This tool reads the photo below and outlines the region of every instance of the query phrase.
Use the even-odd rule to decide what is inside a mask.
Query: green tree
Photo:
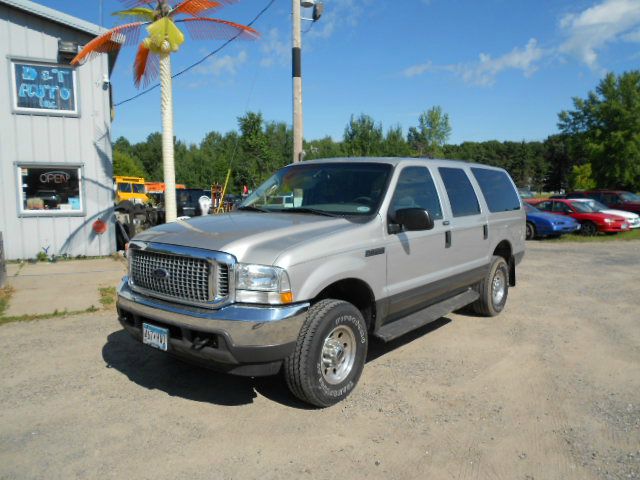
[[[406,140],[400,125],[389,128],[386,134],[383,145],[383,150],[382,155],[390,157],[405,157],[411,155],[411,150],[409,145]]]
[[[305,159],[308,160],[319,158],[333,158],[345,156],[345,154],[342,142],[336,142],[329,136],[322,137],[323,138],[306,142],[304,148],[305,152]]]
[[[138,159],[126,152],[122,151],[118,148],[114,148],[113,155],[113,169],[114,175],[123,176],[146,177],[146,173],[141,163]]]
[[[383,134],[382,125],[376,124],[372,117],[362,114],[357,119],[352,115],[344,133],[344,140],[343,145],[346,154],[354,157],[382,155]]]
[[[560,112],[558,126],[563,133],[571,136],[575,142],[583,143],[586,159],[591,165],[594,179],[599,186],[611,188],[640,189],[640,70],[623,73],[619,77],[612,73],[607,74],[594,91],[589,92],[586,99],[578,98],[573,99],[574,110]]]
[[[569,176],[569,183],[572,190],[588,190],[592,189],[596,187],[596,183],[592,176],[592,170],[590,162],[582,165],[574,165]]]
[[[274,163],[274,155],[269,144],[268,138],[263,128],[263,118],[261,113],[249,112],[237,119],[241,132],[239,144],[242,150],[242,158],[245,168],[242,169],[247,177],[246,179],[250,187],[256,186],[264,180],[272,173],[272,166]]]
[[[151,181],[160,181],[163,177],[162,152],[162,136],[160,132],[155,132],[148,135],[146,141],[134,144],[132,147],[132,154],[140,160]]]
[[[548,191],[557,191],[569,188],[569,177],[572,167],[575,163],[574,157],[571,155],[572,149],[570,136],[564,134],[550,135],[543,143],[544,150],[543,155],[548,167],[548,174],[544,189]]]
[[[410,127],[408,134],[408,142],[415,151],[419,157],[428,157],[432,158],[443,155],[443,147],[447,141],[451,133],[451,128],[448,114],[443,113],[441,106],[435,106],[420,115],[418,119],[419,123],[417,127]]]

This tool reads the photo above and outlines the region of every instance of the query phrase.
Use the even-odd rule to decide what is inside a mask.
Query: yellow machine
[[[114,176],[115,187],[116,191],[116,199],[115,201],[116,205],[126,200],[130,201],[133,203],[146,203],[149,199],[146,193],[145,182],[143,177]]]

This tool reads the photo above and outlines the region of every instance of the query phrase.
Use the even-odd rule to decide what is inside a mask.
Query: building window
[[[13,106],[15,112],[20,113],[55,115],[67,115],[76,116],[78,112],[76,89],[76,72],[74,68],[62,65],[26,62],[13,60],[11,69],[13,84]]]
[[[46,166],[22,166],[18,168],[21,213],[26,214],[65,215],[82,214],[84,209],[81,184],[82,178],[81,167]]]

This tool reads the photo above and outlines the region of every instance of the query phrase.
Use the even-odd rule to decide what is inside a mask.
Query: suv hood
[[[294,214],[245,212],[235,212],[226,214],[196,217],[191,219],[158,226],[136,235],[135,240],[146,242],[154,242],[191,247],[224,252],[234,255],[239,262],[253,263],[271,265],[281,253],[294,246],[310,240],[317,240],[324,236],[332,235],[361,224],[342,218],[334,218],[301,213]]]

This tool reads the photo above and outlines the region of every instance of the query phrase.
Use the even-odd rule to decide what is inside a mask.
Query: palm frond
[[[213,9],[221,7],[223,5],[219,1],[207,0],[184,0],[173,9],[170,16],[175,16],[181,14],[185,14],[190,15],[194,17],[198,17],[204,12]]]
[[[175,21],[177,23],[183,21],[192,38],[198,40],[227,40],[237,36],[240,39],[251,40],[259,38],[259,33],[250,27],[223,20],[206,17],[199,17],[195,18],[187,18]]]
[[[139,47],[134,63],[134,85],[139,88],[141,83],[145,88],[153,81],[159,77],[159,56],[151,52],[145,42],[142,42]]]
[[[157,0],[120,0],[120,2],[128,8],[132,8],[141,6],[145,5],[149,6],[157,3]]]
[[[153,21],[155,16],[155,10],[143,7],[135,7],[130,9],[115,12],[111,15],[117,16],[122,18],[131,17],[144,21]]]
[[[82,64],[91,59],[95,56],[101,53],[107,53],[119,50],[121,47],[137,43],[139,36],[140,28],[150,22],[135,22],[116,27],[90,41],[84,47],[72,61],[72,65]]]

